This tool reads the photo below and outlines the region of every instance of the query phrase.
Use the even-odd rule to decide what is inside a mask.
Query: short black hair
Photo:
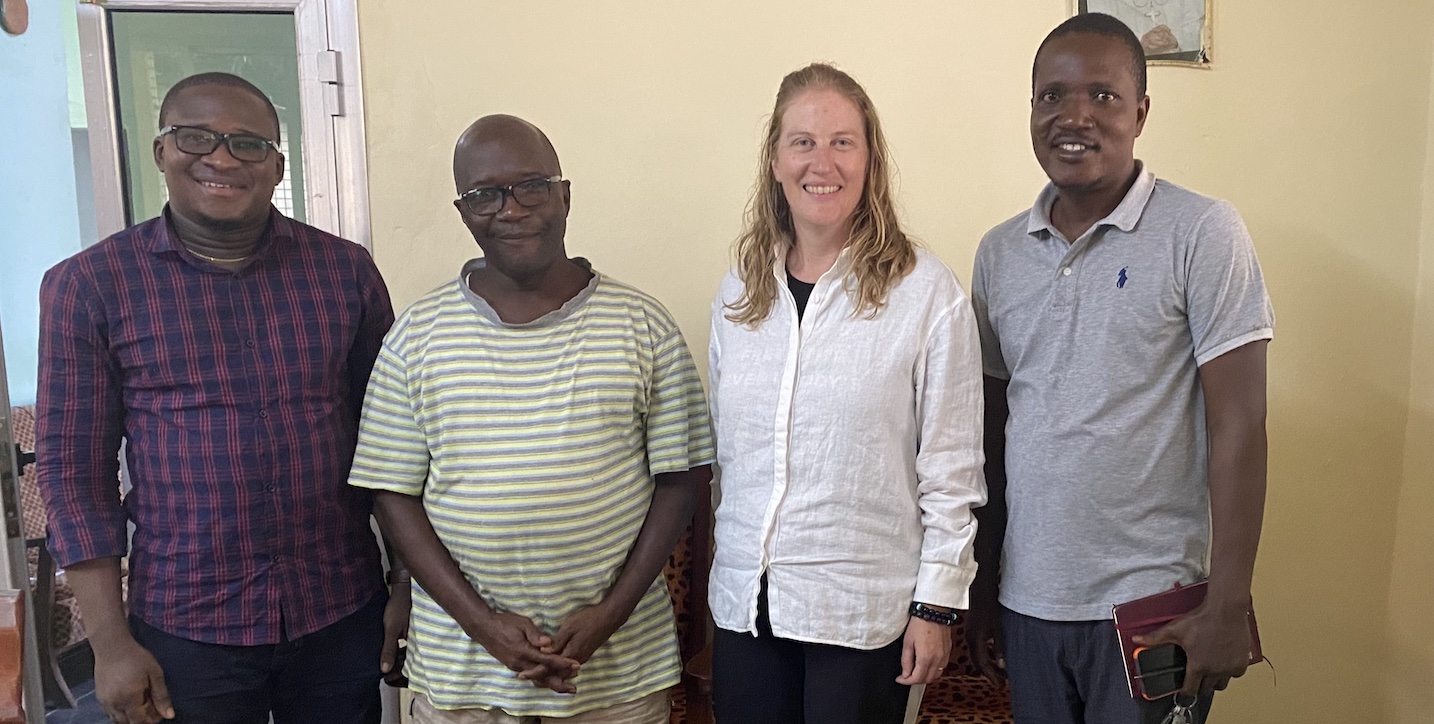
[[[276,108],[264,92],[252,83],[236,75],[222,72],[207,72],[190,76],[181,80],[168,90],[161,103],[158,122],[160,130],[167,127],[166,119],[176,97],[184,90],[198,86],[215,85],[239,89],[252,95],[263,101],[274,124],[275,136],[272,140],[277,144],[280,131],[280,124]]]
[[[1125,23],[1110,15],[1102,13],[1081,13],[1073,16],[1059,25],[1046,36],[1036,53],[1032,71],[1032,87],[1035,82],[1035,64],[1048,44],[1059,38],[1075,34],[1091,34],[1111,37],[1121,41],[1131,53],[1131,71],[1135,81],[1138,95],[1143,98],[1147,93],[1147,76],[1145,51],[1136,35]]]

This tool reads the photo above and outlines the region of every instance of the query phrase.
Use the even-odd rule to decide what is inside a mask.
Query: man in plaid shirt
[[[393,668],[393,646],[406,626],[409,597],[406,581],[389,599],[370,522],[371,495],[346,485],[367,378],[393,315],[386,288],[369,255],[360,247],[281,215],[269,202],[285,171],[275,107],[259,89],[236,76],[213,73],[181,80],[164,98],[153,152],[170,194],[163,215],[118,233],[50,269],[43,281],[37,433],[38,477],[49,515],[50,546],[73,586],[96,658],[96,694],[112,720],[134,724],[169,720],[206,722],[378,722],[380,671]],[[120,443],[124,439],[132,489],[122,502],[116,481]],[[129,553],[128,613],[122,593],[120,558]]]

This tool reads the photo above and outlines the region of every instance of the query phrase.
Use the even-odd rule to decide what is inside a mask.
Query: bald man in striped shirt
[[[508,115],[476,120],[459,139],[455,153],[456,209],[485,255],[406,310],[385,340],[369,385],[350,484],[375,490],[378,521],[409,566],[414,584],[407,671],[414,693],[414,722],[516,723],[537,719],[581,723],[663,724],[668,720],[667,689],[679,682],[680,666],[673,614],[660,572],[710,479],[713,448],[702,386],[687,346],[670,314],[654,299],[567,256],[564,239],[571,194],[550,141],[533,125]]]

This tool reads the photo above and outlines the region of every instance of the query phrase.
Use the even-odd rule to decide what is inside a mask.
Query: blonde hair
[[[855,313],[873,316],[884,306],[890,288],[915,267],[915,245],[900,228],[892,197],[889,152],[874,106],[864,89],[850,75],[827,64],[815,63],[788,74],[781,83],[760,156],[759,173],[745,213],[744,229],[733,245],[734,265],[745,290],[739,300],[727,305],[729,320],[754,328],[769,317],[779,291],[773,269],[796,241],[790,206],[772,171],[784,112],[797,97],[808,90],[833,90],[850,100],[863,115],[868,154],[863,191],[852,216],[847,245],[858,296]]]

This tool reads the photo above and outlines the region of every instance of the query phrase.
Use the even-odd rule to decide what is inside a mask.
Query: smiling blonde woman
[[[761,153],[761,164],[744,231],[735,244],[735,264],[713,304],[710,361],[713,410],[722,478],[710,596],[717,633],[714,642],[714,695],[718,720],[751,724],[820,721],[824,724],[901,722],[910,685],[937,679],[949,658],[954,610],[964,608],[974,571],[972,507],[985,502],[981,446],[982,395],[977,330],[968,297],[949,268],[902,233],[892,200],[889,154],[874,107],[863,88],[848,75],[828,65],[815,64],[789,74],[782,82]]]

